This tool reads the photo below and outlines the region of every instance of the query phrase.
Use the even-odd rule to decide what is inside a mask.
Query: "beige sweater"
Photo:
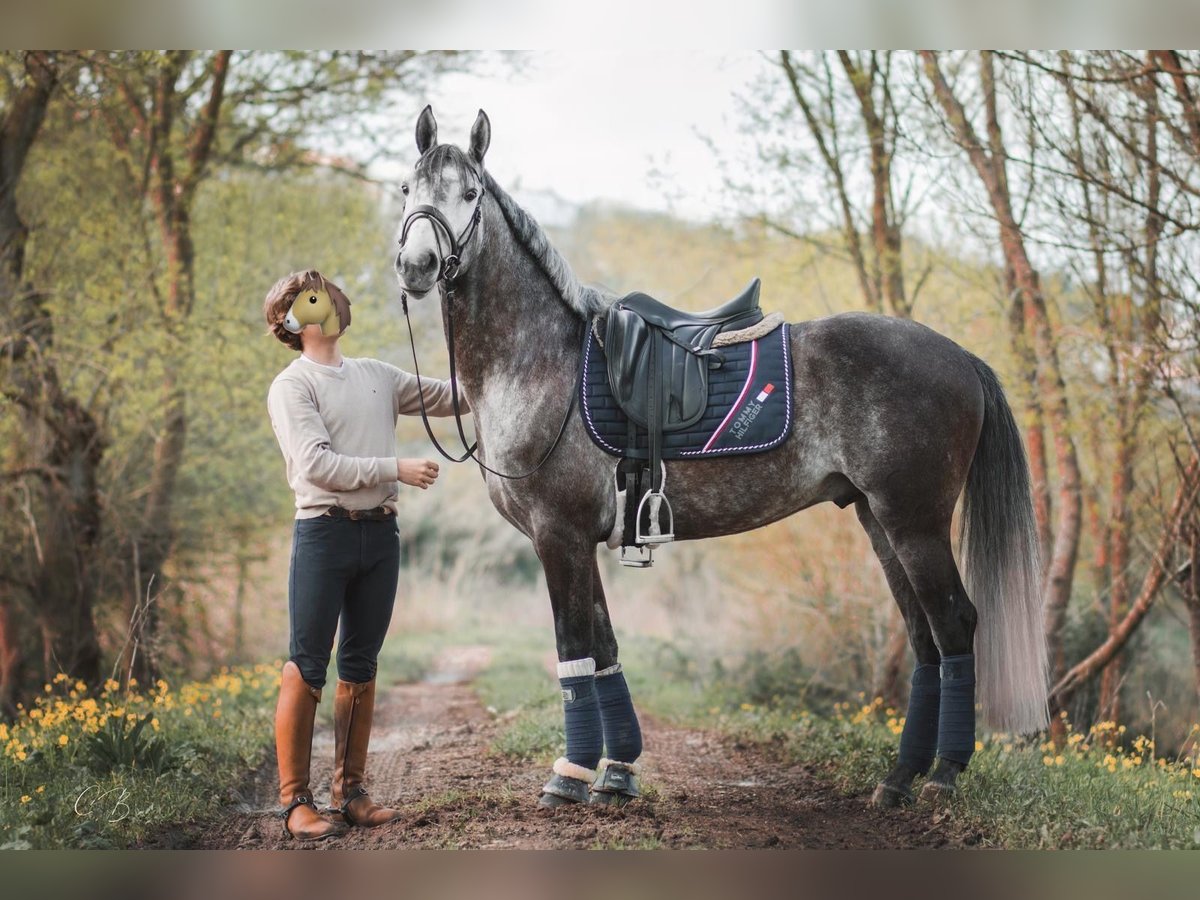
[[[341,368],[322,365],[301,355],[275,377],[268,393],[268,411],[286,463],[287,480],[295,493],[296,519],[317,517],[336,504],[349,509],[368,509],[383,505],[395,510],[400,484],[397,477],[395,426],[400,414],[420,414],[417,377],[390,364],[368,358],[344,358]],[[424,405],[431,416],[453,415],[449,381],[422,378]],[[470,408],[460,393],[460,409],[465,413]]]

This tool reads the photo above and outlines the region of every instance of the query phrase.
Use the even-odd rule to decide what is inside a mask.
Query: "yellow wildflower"
[[[45,789],[45,785],[41,785],[36,788],[35,793],[43,793]]]
[[[22,795],[19,801],[23,804],[30,802],[32,798],[28,795]]]
[[[68,735],[64,733],[65,734],[60,735],[58,742],[60,746],[65,746],[69,743],[69,739]]]

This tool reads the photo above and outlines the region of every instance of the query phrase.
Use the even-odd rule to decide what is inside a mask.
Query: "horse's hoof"
[[[589,799],[589,792],[590,784],[583,780],[561,775],[555,773],[543,787],[541,796],[538,801],[539,806],[545,808],[555,808],[566,805],[577,804],[586,804]]]
[[[929,780],[922,786],[919,797],[920,801],[925,804],[929,804],[935,807],[943,807],[949,805],[954,799],[957,793],[955,786],[933,780]]]
[[[876,788],[871,799],[871,805],[880,808],[897,808],[915,803],[915,797],[911,791],[880,782]]]
[[[608,806],[616,808],[622,807],[637,798],[629,795],[605,791],[593,791],[590,796],[589,804]]]
[[[590,803],[600,805],[622,807],[632,800],[640,797],[640,787],[636,771],[636,764],[627,764],[603,759],[597,778],[591,786]]]

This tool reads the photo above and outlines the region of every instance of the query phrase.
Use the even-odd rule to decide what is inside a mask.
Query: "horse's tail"
[[[995,372],[980,359],[968,353],[984,390],[985,408],[982,430],[967,480],[961,519],[961,543],[968,594],[978,610],[975,650],[980,696],[986,722],[998,730],[1016,733],[1032,732],[1048,726],[1048,658],[1044,633],[1040,552],[1030,489],[1030,475],[1017,424]]]

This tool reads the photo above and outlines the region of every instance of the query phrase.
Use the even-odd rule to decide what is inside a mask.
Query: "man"
[[[428,490],[438,476],[437,462],[395,457],[395,428],[398,415],[419,413],[421,396],[429,415],[452,415],[450,382],[423,378],[421,395],[414,375],[379,360],[343,357],[337,343],[350,322],[350,303],[340,288],[315,271],[296,272],[277,282],[267,295],[263,308],[269,332],[300,355],[274,379],[268,394],[268,410],[284,459],[296,506],[289,584],[290,649],[282,671],[275,723],[284,832],[296,838],[317,839],[343,834],[346,824],[371,827],[395,820],[400,812],[374,803],[363,784],[373,710],[377,659],[391,616],[398,579],[399,545],[396,517],[399,483]],[[341,624],[334,705],[335,761],[329,806],[324,810],[340,819],[321,816],[309,786],[313,724],[339,619]],[[322,323],[303,324],[306,311],[332,309]]]

